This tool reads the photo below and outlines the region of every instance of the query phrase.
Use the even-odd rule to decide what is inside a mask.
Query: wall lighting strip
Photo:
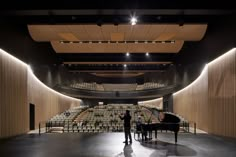
[[[128,43],[141,44],[149,44],[147,43],[152,44],[150,43],[154,44],[156,43],[169,44],[167,43],[171,44],[174,44],[175,42],[175,40],[165,41],[152,41],[148,40],[150,41],[145,40],[137,41],[138,40],[134,41],[68,41],[62,40],[60,41],[59,42],[59,43],[64,44],[77,44],[75,43],[82,44],[103,44],[101,43],[105,44],[109,43],[124,44]]]
[[[163,97],[159,98],[146,101],[141,101],[137,103],[139,104],[151,103],[155,102],[164,100],[163,99]]]
[[[12,55],[8,53],[2,49],[0,47],[0,53],[1,53],[6,56],[9,57],[14,60],[14,61],[19,63],[22,64],[22,65],[27,67],[28,65],[22,61]]]
[[[34,74],[30,66],[25,63],[12,55],[1,49],[0,48],[0,53],[1,53],[6,56],[11,58],[12,59],[16,62],[21,64],[27,68],[28,74],[29,74],[40,84],[47,89],[52,92],[68,99],[69,99],[81,102],[81,100],[79,99],[74,98],[60,93],[50,88],[41,82]]]
[[[190,84],[184,88],[174,93],[173,92],[173,96],[174,96],[186,90],[198,82],[204,75],[207,71],[209,66],[210,66],[215,63],[216,63],[225,57],[229,55],[232,55],[236,50],[236,48],[232,48],[232,49],[228,51],[212,61],[205,65],[205,66],[201,73],[198,77],[199,78],[197,78]]]
[[[54,94],[58,94],[58,95],[66,98],[69,99],[81,102],[81,100],[79,99],[74,98],[60,93],[50,88],[40,81],[34,74],[30,66],[28,66],[28,71],[31,76],[42,86],[46,88],[48,90],[54,93]]]

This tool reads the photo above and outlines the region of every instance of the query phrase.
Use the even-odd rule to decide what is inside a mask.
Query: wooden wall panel
[[[201,129],[206,131],[208,130],[208,126],[206,122],[208,118],[207,94],[208,89],[207,88],[207,77],[208,77],[207,73],[207,69],[206,67],[203,73],[202,73],[200,77],[189,86],[184,89],[181,91],[173,95],[173,106],[174,112],[180,115],[186,119],[192,122],[196,122],[197,123],[197,127]]]
[[[232,48],[232,50],[221,56],[208,64],[206,68],[198,78],[198,79],[184,89],[178,92],[173,95],[174,107],[174,112],[178,113],[188,120],[196,122],[198,128],[213,134],[232,137],[236,137],[236,50]]]
[[[0,138],[3,137],[7,137],[16,135],[27,131],[28,123],[27,119],[28,117],[28,109],[26,105],[27,103],[27,66],[11,56],[4,52],[5,51],[0,50]]]
[[[35,119],[35,127],[38,128],[38,127],[39,122],[44,122],[51,118],[51,117],[68,109],[72,107],[75,107],[80,105],[80,100],[63,96],[63,95],[58,94],[47,87],[40,82],[33,74],[29,69],[28,76],[28,103],[31,103],[35,105],[35,114],[36,112]]]
[[[214,134],[233,137],[236,137],[235,132],[236,134],[235,123],[236,123],[235,118],[235,106],[236,102],[235,100],[236,84],[235,86],[236,80],[236,70],[235,72],[236,66],[236,54],[235,49],[234,49],[229,52],[216,60],[212,62],[208,65],[209,73],[209,84],[208,86],[210,90],[209,91],[208,103],[210,107],[215,109],[211,111],[211,128],[209,128],[209,132]]]
[[[80,105],[80,100],[68,97],[58,93],[50,89],[40,82],[31,71],[27,65],[21,61],[10,55],[4,51],[0,49],[0,138],[4,138],[13,136],[25,133],[29,131],[29,103],[35,104],[35,127],[38,128],[38,123],[41,121],[45,121],[57,114],[66,110],[66,109]]]

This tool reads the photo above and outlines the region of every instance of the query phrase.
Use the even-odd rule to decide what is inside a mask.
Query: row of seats
[[[46,123],[46,132],[60,131],[64,131],[65,130],[65,126],[69,124],[70,123],[72,123],[77,116],[83,111],[87,108],[85,107],[76,107],[78,108],[73,108],[69,109],[64,112],[53,117],[48,121]]]
[[[74,83],[70,85],[70,87],[75,88],[91,90],[104,91],[129,91],[140,90],[151,89],[163,87],[166,85],[164,84],[153,82],[145,82],[144,84],[138,85],[137,83],[129,84],[98,84],[94,82],[89,83],[87,82],[84,82],[80,83]]]
[[[131,105],[115,105],[97,106],[93,108],[88,109],[81,115],[79,115],[77,119],[72,123],[67,123],[69,124],[65,126],[65,131],[68,132],[102,132],[119,131],[123,131],[123,121],[118,117],[121,115],[128,109],[130,112],[132,118],[131,121],[131,128],[133,131],[136,127],[136,122],[139,116],[140,116],[143,122],[148,122],[150,119],[155,122],[157,121],[157,118],[153,116],[151,118],[151,112],[146,109],[139,106]]]

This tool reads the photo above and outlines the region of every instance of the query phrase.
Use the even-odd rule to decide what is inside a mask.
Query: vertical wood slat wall
[[[48,120],[49,119],[53,116],[66,110],[72,107],[75,107],[80,105],[80,101],[59,95],[58,94],[53,92],[49,89],[43,85],[32,75],[31,76],[29,71],[28,80],[28,103],[31,103],[35,105],[35,128],[39,128],[38,127],[39,122],[43,122]]]
[[[0,49],[0,138],[4,138],[13,136],[25,133],[29,131],[29,103],[35,104],[35,127],[38,128],[38,122],[47,120],[58,113],[62,112],[68,108],[80,105],[80,100],[76,99],[69,98],[58,94],[54,92],[46,87],[35,78],[29,70],[27,65],[3,51]]]
[[[28,106],[26,106],[27,102],[27,66],[18,61],[12,57],[0,51],[0,138],[3,137],[7,137],[16,135],[20,133],[26,132],[28,129],[28,125],[27,121],[28,117]]]
[[[179,114],[188,120],[196,122],[198,128],[213,134],[232,137],[236,137],[236,50],[235,48],[221,57],[209,63],[206,69],[196,81],[185,89],[173,95],[173,102],[174,112]]]

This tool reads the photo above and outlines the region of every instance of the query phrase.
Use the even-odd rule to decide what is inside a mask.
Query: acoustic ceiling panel
[[[126,41],[139,40],[156,40],[160,38],[160,40],[166,40],[166,38],[170,40],[177,40],[194,41],[201,40],[204,36],[207,28],[207,24],[186,24],[180,27],[178,24],[143,24],[139,25],[117,25],[119,26],[111,25],[104,25],[100,26],[94,25],[28,25],[28,29],[31,36],[35,41],[43,41],[62,40],[66,40],[61,36],[57,34],[68,33],[75,35],[74,36],[82,41],[107,41],[111,40],[111,34],[116,33],[124,34],[124,39],[122,39]],[[122,38],[118,38],[119,40]]]
[[[184,41],[182,41],[178,40],[173,43],[108,43],[62,43],[59,41],[52,41],[51,44],[54,49],[57,53],[124,53],[128,52],[133,53],[143,53],[147,52],[154,53],[178,53],[182,47],[184,43]]]

